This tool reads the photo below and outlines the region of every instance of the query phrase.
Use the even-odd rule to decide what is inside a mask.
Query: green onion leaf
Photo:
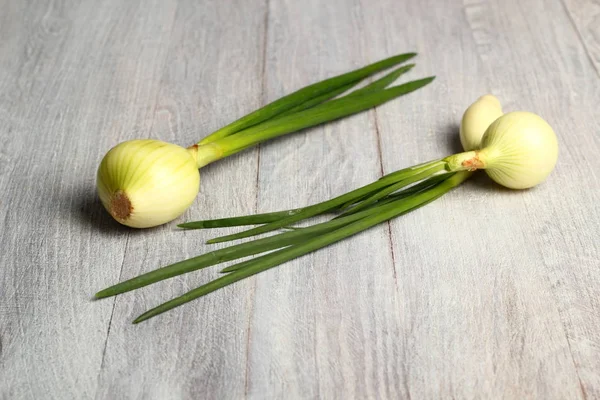
[[[157,269],[112,286],[97,293],[95,298],[103,298],[112,296],[139,288],[179,275],[218,264],[290,245],[338,228],[370,215],[377,210],[365,210],[364,212],[314,225],[309,227],[294,230],[276,235],[247,242],[217,250],[179,262]]]
[[[391,57],[356,70],[310,85],[277,100],[239,119],[216,131],[199,142],[200,146],[228,136],[269,119],[289,109],[306,102],[316,97],[335,90],[352,83],[357,82],[371,75],[383,70],[404,62],[416,56],[416,53],[407,53]]]
[[[444,170],[445,164],[444,162],[437,160],[426,164],[416,169],[412,167],[402,170],[390,177],[385,179],[381,179],[368,185],[362,187],[330,200],[307,207],[295,214],[285,218],[254,228],[238,233],[215,238],[208,241],[207,243],[216,243],[234,240],[265,233],[330,211],[353,200],[376,192],[391,185],[404,181],[407,185],[414,182],[413,177],[419,175],[424,171],[429,171],[429,174]]]
[[[405,66],[400,67],[379,79],[343,97],[346,98],[351,96],[355,96],[383,89],[392,83],[401,75],[411,70],[416,64],[410,64]],[[277,115],[275,118],[280,118],[313,107],[333,98],[357,85],[361,81],[357,81],[338,89],[321,95]]]
[[[340,88],[316,97],[305,102],[273,117],[273,119],[279,118],[296,113],[321,104],[347,91],[358,84],[362,81],[356,81],[348,85],[343,86]],[[255,127],[258,125],[252,125]]]
[[[428,177],[432,173],[428,170],[423,171],[423,172],[416,174],[410,178],[399,182],[388,187],[370,196],[351,208],[341,215],[347,215],[364,209],[372,205],[378,201],[395,192],[405,187],[410,184],[414,183]]]
[[[384,89],[396,80],[398,77],[414,68],[415,64],[408,64],[408,65],[400,67],[386,75],[361,88],[354,91],[343,97],[346,98],[365,94],[382,90]]]
[[[274,119],[239,132],[234,135],[211,142],[221,150],[222,158],[231,155],[263,141],[277,137],[287,133],[293,132],[337,119],[375,107],[395,98],[412,92],[432,82],[435,77],[430,77],[413,81],[386,89],[369,92],[354,96],[350,95],[332,100],[315,107],[283,117]]]
[[[441,174],[434,175],[429,178],[410,187],[391,194],[379,200],[373,204],[365,207],[365,211],[374,207],[378,207],[400,199],[402,199],[414,194],[428,190],[445,180],[451,177],[454,173],[443,173]],[[334,218],[333,220],[346,217],[361,210],[354,208],[345,211]]]
[[[386,207],[385,211],[377,212],[350,224],[299,243],[248,261],[238,264],[238,269],[234,266],[225,269],[232,272],[188,292],[181,296],[160,305],[144,313],[135,319],[132,323],[138,323],[236,282],[274,267],[288,261],[329,245],[350,236],[370,228],[380,223],[423,206],[433,201],[464,181],[471,173],[462,171],[456,174],[431,189],[391,203],[395,207]]]
[[[360,212],[354,212],[350,215],[336,217],[329,221],[302,228],[296,228],[291,231],[217,250],[154,270],[110,287],[97,293],[96,298],[108,297],[129,291],[179,275],[224,262],[238,259],[298,243],[323,233],[331,231],[376,213],[384,211],[391,207],[396,207],[396,204],[383,206],[388,203],[381,203]],[[444,180],[438,175],[419,184],[424,187],[423,183],[429,182],[429,187],[433,187]],[[244,263],[235,265],[241,267]],[[395,197],[394,201],[400,200]],[[451,175],[447,174],[446,179]]]
[[[238,226],[262,224],[276,221],[297,213],[303,210],[303,208],[293,209],[275,212],[236,217],[224,218],[209,220],[195,221],[179,224],[178,227],[186,229],[209,229],[214,228]]]

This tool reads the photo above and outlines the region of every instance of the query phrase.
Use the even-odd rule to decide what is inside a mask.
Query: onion
[[[307,219],[326,213],[335,213],[336,216],[327,221],[223,248],[160,268],[102,290],[96,294],[96,298],[108,297],[129,291],[185,273],[254,255],[262,255],[229,266],[221,270],[225,275],[151,309],[133,320],[138,323],[236,282],[366,230],[378,224],[419,208],[437,199],[469,178],[476,169],[484,169],[493,180],[509,188],[527,188],[541,183],[554,168],[558,154],[557,139],[552,129],[540,116],[527,112],[513,112],[498,116],[499,104],[490,103],[490,99],[481,98],[463,115],[462,134],[466,152],[400,170],[389,174],[370,184],[321,203],[296,209],[247,216],[190,222],[178,226],[188,229],[202,229],[249,225],[260,225],[245,231],[212,239],[208,243],[217,243],[255,236],[283,228],[288,228]],[[470,150],[475,138],[482,138],[475,146],[479,150]]]
[[[478,149],[480,145],[482,137],[486,130],[494,120],[503,115],[501,105],[498,99],[491,94],[487,94],[476,100],[465,112],[461,121],[459,136],[463,149],[467,151]]]
[[[156,140],[131,140],[120,144],[111,149],[103,159],[98,170],[97,181],[97,190],[103,205],[118,222],[136,228],[144,228],[163,224],[181,215],[192,203],[198,194],[200,178],[196,161],[191,152],[179,146]]]
[[[397,86],[386,88],[402,74],[410,70],[415,64],[405,65],[366,86],[340,98],[329,100],[348,90],[370,75],[401,63],[415,56],[414,52],[389,58],[348,73],[308,86],[267,105],[260,109],[220,129],[187,149],[176,145],[155,140],[132,140],[117,145],[108,152],[101,162],[97,176],[97,190],[102,203],[111,216],[120,223],[134,228],[146,228],[163,224],[180,216],[193,202],[198,192],[200,180],[198,169],[212,162],[243,150],[263,141],[288,133],[340,118],[369,109],[397,97],[411,92],[430,83],[434,77],[417,80]]]
[[[514,189],[524,189],[533,187],[543,182],[554,168],[558,157],[558,144],[556,136],[549,124],[537,115],[529,112],[512,112],[504,115],[494,121],[486,130],[481,142],[481,150],[470,151],[448,157],[444,159],[448,164],[446,168],[450,171],[485,169],[487,174],[496,182],[506,187]]]

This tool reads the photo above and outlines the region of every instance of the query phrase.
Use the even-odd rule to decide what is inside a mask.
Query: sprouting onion
[[[143,228],[157,226],[177,218],[191,205],[198,193],[200,186],[199,168],[269,139],[363,111],[420,88],[431,82],[435,77],[430,77],[387,88],[394,81],[412,68],[414,64],[402,66],[364,87],[339,98],[333,98],[347,91],[369,76],[402,63],[414,57],[416,53],[406,53],[389,58],[348,73],[313,84],[281,98],[216,131],[188,148],[156,140],[132,140],[121,143],[111,149],[102,160],[97,175],[97,188],[102,204],[115,220],[130,227]]]
[[[245,278],[282,264],[287,261],[324,247],[430,203],[469,178],[476,169],[484,169],[493,180],[509,188],[525,188],[535,186],[544,180],[555,166],[558,154],[557,138],[550,126],[539,116],[526,112],[512,112],[496,118],[491,112],[482,127],[488,126],[483,135],[473,130],[473,135],[482,136],[480,148],[400,170],[384,176],[377,181],[327,201],[302,208],[248,216],[186,223],[179,226],[188,229],[212,228],[260,224],[260,226],[235,234],[212,239],[209,243],[229,241],[266,233],[282,228],[290,227],[299,222],[322,214],[333,213],[338,214],[328,221],[220,249],[155,270],[112,286],[97,293],[96,298],[104,298],[132,290],[185,273],[225,262],[258,254],[262,255],[229,266],[221,271],[225,275],[150,310],[135,318],[134,323],[140,322]]]

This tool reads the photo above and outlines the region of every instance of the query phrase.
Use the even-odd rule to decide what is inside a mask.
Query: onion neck
[[[201,168],[207,165],[224,157],[223,150],[218,146],[212,143],[209,143],[204,145],[195,144],[187,148],[188,151],[192,156],[196,162],[198,168]]]
[[[475,171],[479,169],[484,169],[489,166],[488,157],[486,157],[486,152],[482,150],[474,150],[452,155],[442,160],[446,162],[446,169],[451,172],[464,171]]]

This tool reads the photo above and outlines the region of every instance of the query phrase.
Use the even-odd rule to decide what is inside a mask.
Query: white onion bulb
[[[466,151],[474,150],[480,148],[481,140],[487,128],[498,118],[503,115],[501,104],[495,96],[488,94],[477,99],[464,113],[461,121],[460,130],[460,139],[462,147]]]
[[[156,140],[131,140],[119,144],[111,149],[104,157],[98,170],[97,179],[97,190],[103,206],[119,223],[136,228],[144,228],[159,225],[172,220],[182,214],[193,202],[199,192],[200,177],[193,149],[189,150],[176,145]]]
[[[496,120],[486,131],[482,139],[482,152],[488,161],[487,174],[496,182],[506,187],[516,189],[523,189],[533,187],[544,181],[556,165],[558,154],[558,144],[556,136],[553,130],[547,122],[537,115],[529,112],[511,112]]]
[[[558,154],[558,144],[556,136],[549,124],[536,114],[520,111],[505,114],[494,121],[486,130],[481,141],[481,149],[458,154],[446,158],[447,169],[451,171],[485,169],[487,174],[496,182],[506,187],[514,189],[525,189],[535,186],[544,181],[556,165]]]

